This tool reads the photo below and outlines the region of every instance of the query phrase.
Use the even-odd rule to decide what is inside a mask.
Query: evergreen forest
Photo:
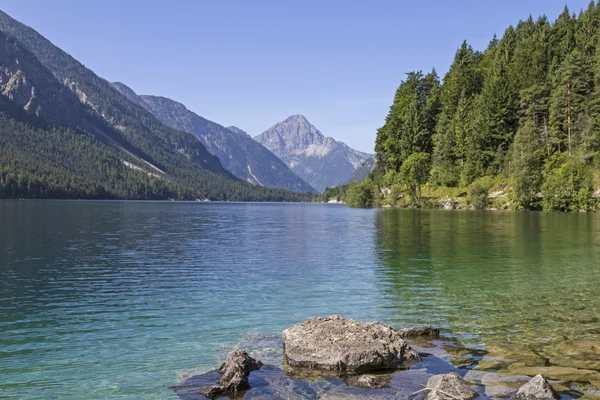
[[[426,206],[430,195],[464,196],[474,208],[487,208],[492,202],[488,197],[492,192],[504,193],[511,208],[569,211],[592,210],[598,207],[597,191],[600,165],[600,4],[591,1],[588,8],[577,15],[565,8],[554,22],[543,16],[536,19],[532,17],[507,28],[501,37],[494,36],[484,51],[475,50],[465,41],[459,47],[449,70],[442,81],[435,70],[426,73],[419,71],[408,72],[398,88],[384,125],[378,130],[376,141],[377,166],[367,181],[348,187],[349,203],[359,206],[379,205],[382,201],[392,205]]]

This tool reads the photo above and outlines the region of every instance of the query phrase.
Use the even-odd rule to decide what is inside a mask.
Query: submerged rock
[[[236,394],[250,389],[249,380],[249,376],[252,371],[259,370],[262,366],[261,362],[250,357],[246,351],[242,350],[237,350],[230,353],[225,361],[221,366],[218,371],[221,377],[218,385],[213,385],[205,386],[200,389],[200,393],[206,397],[211,398],[215,398],[225,393]]]
[[[365,323],[350,319],[345,319],[338,316],[323,318],[314,318],[283,331],[284,357],[289,366],[294,367],[326,370],[341,373],[351,372],[358,373],[375,370],[406,368],[414,362],[420,360],[419,356],[402,338],[397,332],[387,325],[375,322]]]
[[[565,382],[583,382],[600,381],[600,373],[599,371],[557,366],[549,366],[525,367],[515,363],[508,366],[508,371],[513,374],[529,376],[534,376],[541,373],[550,379]]]
[[[347,386],[364,388],[371,389],[376,389],[385,388],[389,386],[392,375],[355,375],[353,376],[345,377],[343,380]]]
[[[530,378],[523,376],[517,376],[505,375],[500,373],[471,369],[462,377],[464,379],[472,384],[476,385],[475,388],[480,388],[485,396],[493,398],[513,398],[516,391],[523,383],[528,381]]]
[[[400,371],[392,377],[374,376],[378,379],[391,379],[387,388],[366,388],[349,386],[340,379],[334,378],[307,380],[295,379],[289,376],[279,367],[265,365],[259,370],[252,373],[249,378],[250,390],[238,394],[224,393],[218,399],[223,399],[231,398],[247,400],[363,400],[371,399],[375,400],[398,399],[408,398],[411,394],[423,387],[430,375],[417,371]],[[178,385],[171,388],[181,400],[204,400],[211,398],[201,393],[202,389],[213,386],[218,386],[219,375],[217,370],[189,378]]]
[[[431,377],[427,383],[427,400],[470,400],[476,397],[478,395],[465,380],[455,373],[451,373],[447,374],[437,375]]]
[[[548,359],[550,364],[565,367],[569,367],[592,370],[600,370],[600,342],[596,341],[574,340],[567,340],[543,348],[542,352]]]
[[[320,400],[396,400],[400,398],[407,398],[405,397],[399,397],[395,391],[383,389],[384,390],[373,390],[361,389],[343,386],[340,386],[328,391]]]
[[[527,383],[519,388],[515,397],[520,400],[559,400],[560,396],[542,374],[538,374]]]
[[[417,326],[413,327],[405,328],[397,331],[401,338],[417,338],[421,337],[426,338],[439,338],[440,334],[440,330],[432,326]]]

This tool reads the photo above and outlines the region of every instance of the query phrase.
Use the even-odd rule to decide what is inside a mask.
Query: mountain
[[[330,137],[326,137],[318,130],[302,115],[294,115],[276,124],[261,134],[255,137],[255,140],[267,148],[281,159],[298,175],[320,192],[324,191],[326,187],[332,187],[346,183],[354,171],[362,165],[371,155],[353,149],[345,144]]]
[[[162,122],[172,128],[190,133],[197,137],[211,153],[217,156],[225,168],[237,177],[250,183],[261,186],[272,187],[299,192],[315,192],[315,190],[294,173],[279,159],[267,149],[255,141],[239,128],[232,127],[235,131],[203,118],[189,110],[182,104],[167,98],[155,96],[139,95],[122,83],[113,83],[115,87],[128,98],[148,110]]]
[[[360,182],[366,179],[376,166],[376,160],[374,155],[368,159],[357,169],[353,172],[348,182],[346,183]]]
[[[243,135],[250,137],[250,135],[241,129],[235,126],[230,126],[226,128],[233,132],[238,134]]]
[[[259,188],[240,181],[223,168],[217,157],[213,156],[193,135],[167,127],[146,110],[127,99],[108,83],[36,32],[0,11],[0,197],[128,198],[148,199],[169,198],[205,198],[225,200],[298,200],[299,196],[280,190]]]

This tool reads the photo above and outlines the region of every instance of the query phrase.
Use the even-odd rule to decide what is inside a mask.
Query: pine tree
[[[380,164],[391,170],[399,171],[402,164],[411,154],[419,152],[431,153],[433,145],[432,137],[439,106],[438,94],[439,90],[439,81],[435,71],[425,76],[419,71],[407,74],[406,80],[402,82],[396,93],[394,102],[386,119],[386,123],[378,132],[376,143],[376,150]]]
[[[585,113],[585,104],[586,96],[590,93],[592,77],[588,67],[586,58],[578,51],[574,51],[566,57],[556,72],[554,86],[552,93],[550,115],[550,131],[556,143],[558,143],[559,151],[565,149],[568,153],[570,158],[572,156],[573,128],[575,118],[581,113]]]

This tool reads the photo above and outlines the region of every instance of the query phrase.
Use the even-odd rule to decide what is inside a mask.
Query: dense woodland
[[[532,17],[508,28],[500,38],[495,36],[483,52],[476,51],[465,41],[459,48],[449,71],[441,82],[435,70],[428,73],[410,72],[398,88],[384,126],[378,130],[376,142],[378,169],[369,180],[348,189],[360,194],[374,190],[361,206],[377,204],[381,186],[390,189],[392,197],[417,206],[421,206],[426,188],[465,188],[461,191],[479,200],[478,207],[485,208],[485,195],[494,188],[504,189],[513,208],[577,211],[598,208],[598,202],[594,192],[598,186],[598,173],[600,164],[600,6],[593,2],[577,16],[566,8],[553,23],[544,16],[536,20]]]

